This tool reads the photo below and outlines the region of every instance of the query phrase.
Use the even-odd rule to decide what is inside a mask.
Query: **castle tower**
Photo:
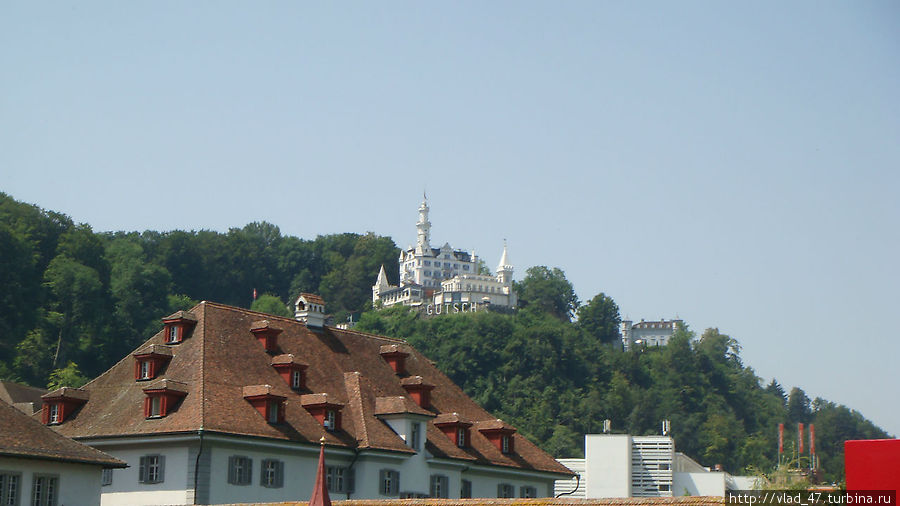
[[[506,285],[510,285],[512,281],[513,271],[513,266],[509,263],[506,240],[504,240],[503,252],[497,268],[497,280]]]
[[[430,233],[431,224],[428,218],[429,208],[427,204],[427,196],[424,196],[423,201],[419,207],[419,217],[416,224],[417,232],[417,236],[416,255],[422,255],[431,256]]]
[[[380,293],[384,290],[387,290],[390,286],[387,279],[385,270],[383,264],[382,264],[374,286],[372,287],[373,299],[372,297],[373,305],[377,303],[380,297]]]

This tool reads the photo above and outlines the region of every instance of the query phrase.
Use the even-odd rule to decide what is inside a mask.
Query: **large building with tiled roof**
[[[218,503],[307,500],[312,490],[320,438],[325,438],[330,490],[334,498],[552,496],[554,480],[571,475],[565,467],[474,402],[422,355],[401,340],[322,325],[325,301],[306,293],[296,301],[296,319],[283,318],[209,302],[162,319],[166,327],[106,372],[83,387],[45,395],[42,419],[62,434],[91,445],[127,462],[130,468],[115,471],[103,494],[103,504]]]
[[[125,463],[102,452],[56,433],[7,403],[0,401],[0,502],[3,506],[25,504],[43,505],[70,504],[97,504],[100,499],[102,478],[114,468],[123,468]]]

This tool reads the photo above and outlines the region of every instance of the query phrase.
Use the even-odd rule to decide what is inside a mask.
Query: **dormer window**
[[[284,404],[286,397],[274,394],[274,388],[270,385],[253,385],[243,387],[243,396],[263,417],[269,424],[284,423]]]
[[[458,413],[447,413],[436,416],[434,425],[444,433],[457,447],[464,448],[468,447],[470,438],[468,433],[472,423],[462,419]]]
[[[341,431],[342,417],[340,412],[344,405],[340,403],[336,402],[325,393],[301,395],[301,405],[329,432]]]
[[[293,354],[278,355],[272,358],[271,364],[276,370],[285,382],[292,390],[301,391],[306,389],[306,376],[305,372],[308,366],[304,363],[299,361]]]
[[[495,420],[481,421],[477,423],[477,428],[498,450],[504,454],[509,454],[514,452],[514,434],[517,430],[501,420],[497,419]]]
[[[170,413],[175,410],[180,400],[187,395],[187,385],[184,383],[166,379],[162,379],[149,385],[143,389],[146,396],[144,402],[144,416],[149,419],[154,418],[161,418],[166,416]]]
[[[427,409],[431,407],[431,392],[435,387],[432,385],[425,382],[422,376],[414,376],[402,379],[401,381],[401,385],[409,394],[412,399],[421,407]]]
[[[253,323],[250,330],[268,353],[275,353],[277,349],[277,337],[283,330],[271,326],[269,320],[261,320]]]
[[[173,356],[171,348],[167,346],[154,344],[145,347],[134,353],[135,365],[134,377],[138,381],[144,381],[154,379],[159,375],[165,365]]]
[[[82,389],[67,387],[63,387],[52,392],[46,394],[42,396],[43,407],[42,412],[42,423],[47,424],[60,424],[65,422],[67,418],[81,406],[89,400],[88,392]]]
[[[164,330],[165,340],[165,344],[179,344],[186,338],[188,333],[197,324],[197,319],[192,313],[185,311],[179,311],[167,317],[162,320],[165,326]]]
[[[405,376],[407,374],[405,361],[410,354],[408,346],[398,344],[382,345],[379,352],[383,358],[397,375]]]

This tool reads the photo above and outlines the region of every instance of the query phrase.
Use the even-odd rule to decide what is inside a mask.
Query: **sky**
[[[561,267],[584,303],[603,291],[633,320],[681,317],[695,331],[714,327],[740,341],[742,360],[762,377],[856,409],[893,435],[900,435],[900,338],[891,330],[900,300],[900,3],[892,1],[622,2],[568,1],[422,2],[0,2],[0,192],[92,225],[94,231],[217,230],[268,220],[285,234],[311,239],[320,234],[370,231],[393,238],[400,248],[414,243],[417,208],[426,190],[431,211],[432,243],[474,251],[494,267],[506,239],[519,281],[530,266]]]

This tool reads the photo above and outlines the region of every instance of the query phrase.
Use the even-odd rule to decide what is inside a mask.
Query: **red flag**
[[[324,437],[320,440],[321,444],[317,473],[315,483],[309,503],[309,506],[331,506],[332,504],[328,492],[326,482],[326,475],[324,455],[324,442],[325,438]]]
[[[799,450],[799,454],[802,454],[804,451],[804,424],[802,423],[798,423],[798,430]]]
[[[779,455],[783,454],[783,441],[784,429],[784,425],[783,423],[779,423],[778,428],[778,451]]]

